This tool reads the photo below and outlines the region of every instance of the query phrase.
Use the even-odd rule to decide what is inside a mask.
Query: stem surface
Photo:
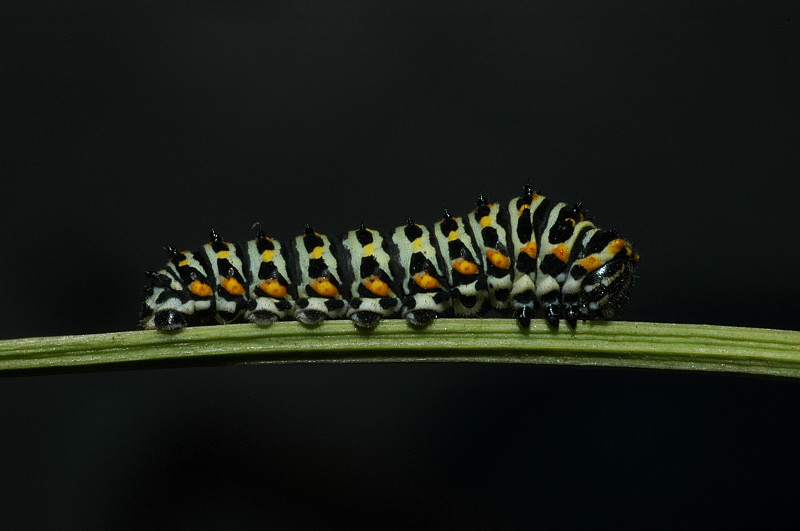
[[[328,321],[317,327],[308,327],[296,322],[280,322],[264,328],[248,324],[189,328],[173,332],[137,331],[87,335],[0,340],[0,371],[82,368],[104,365],[108,368],[246,363],[361,362],[446,362],[519,363],[732,372],[798,378],[800,374],[800,332],[779,330],[718,326],[633,322],[580,322],[575,332],[564,327],[555,332],[542,320],[533,321],[529,330],[521,330],[512,319],[439,319],[423,329],[413,328],[401,320],[385,320],[374,330],[366,331],[355,328],[349,321]]]

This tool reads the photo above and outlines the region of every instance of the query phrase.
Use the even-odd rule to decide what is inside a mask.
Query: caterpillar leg
[[[175,310],[163,310],[156,312],[153,316],[152,324],[155,328],[166,331],[179,329],[188,326],[188,318],[185,314]]]
[[[369,329],[374,328],[380,321],[382,317],[380,314],[368,311],[359,311],[351,313],[350,317],[354,324],[360,328]]]
[[[317,325],[324,321],[327,317],[326,313],[317,310],[309,309],[304,309],[296,312],[295,317],[298,321],[304,324],[309,325]]]
[[[405,316],[407,322],[414,326],[424,326],[440,316],[438,312],[431,310],[426,310],[419,310],[407,312]]]
[[[295,312],[295,319],[307,325],[316,325],[327,319],[340,319],[344,317],[346,310],[346,304],[343,300],[337,299],[328,299],[316,297],[310,298],[302,298],[297,301],[297,308]]]
[[[360,294],[365,295],[360,298],[355,298],[349,301],[349,308],[346,316],[351,319],[356,326],[367,329],[376,327],[382,319],[391,317],[400,309],[401,305],[400,300],[389,291],[385,291],[381,290],[380,293],[385,293],[386,296],[379,296],[379,293],[371,293],[365,285],[370,285],[373,290],[377,291],[373,282],[371,285],[368,279],[357,287]]]

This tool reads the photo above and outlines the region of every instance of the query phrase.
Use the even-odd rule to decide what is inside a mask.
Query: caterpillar
[[[610,319],[627,298],[639,257],[630,244],[614,231],[597,228],[580,204],[554,203],[527,184],[520,195],[506,203],[490,202],[480,193],[474,210],[460,218],[445,210],[441,219],[429,226],[409,221],[387,233],[363,226],[336,237],[325,236],[307,225],[303,234],[287,242],[268,237],[258,223],[256,238],[244,243],[228,243],[212,228],[210,242],[190,252],[166,246],[170,258],[164,270],[145,272],[148,279],[140,316],[141,329],[175,330],[188,326],[249,321],[261,326],[292,318],[311,326],[328,319],[349,319],[360,328],[373,328],[383,319],[402,316],[410,325],[423,326],[439,316],[481,316],[492,310],[515,318],[521,327],[528,327],[538,311],[556,329],[562,318],[574,329],[578,320]]]

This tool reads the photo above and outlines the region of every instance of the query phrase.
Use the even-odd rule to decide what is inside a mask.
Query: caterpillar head
[[[565,318],[570,326],[574,328],[578,320],[610,319],[625,302],[635,277],[635,270],[640,256],[633,251],[629,244],[623,241],[624,246],[609,259],[594,269],[585,273],[580,280],[577,291],[569,296],[568,292],[564,291]],[[573,268],[571,279],[575,277]]]

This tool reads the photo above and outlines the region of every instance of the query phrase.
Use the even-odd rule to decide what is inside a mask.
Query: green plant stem
[[[520,330],[515,321],[508,319],[441,319],[422,329],[413,328],[400,320],[383,321],[374,331],[357,330],[349,321],[328,321],[317,327],[308,327],[295,322],[280,322],[265,328],[248,324],[192,328],[173,332],[141,331],[75,336],[12,339],[0,341],[0,371],[83,368],[103,365],[109,368],[243,363],[360,362],[447,362],[521,363],[730,372],[800,378],[800,332],[792,331],[717,326],[631,322],[601,322],[579,323],[576,332],[563,327],[555,332],[542,321],[534,321],[529,330]]]

